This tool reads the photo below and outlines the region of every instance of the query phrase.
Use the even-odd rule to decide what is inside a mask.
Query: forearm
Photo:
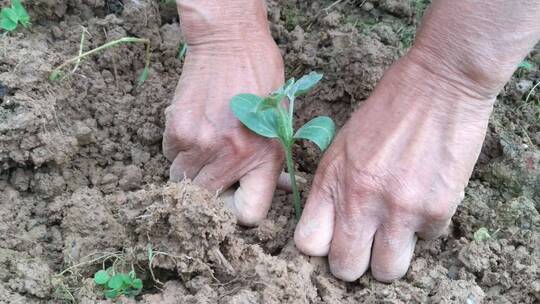
[[[217,45],[221,44],[233,47],[243,44],[248,44],[271,38],[268,26],[266,9],[264,0],[177,0],[177,4],[179,12],[182,29],[190,46],[209,45],[207,44]]]
[[[480,97],[491,98],[495,97],[510,77],[518,64],[540,38],[540,1],[534,0],[463,0],[457,1],[435,0],[425,16],[414,45],[407,57],[439,76],[448,78],[448,82],[453,82],[456,86],[467,89],[469,94],[476,94]]]

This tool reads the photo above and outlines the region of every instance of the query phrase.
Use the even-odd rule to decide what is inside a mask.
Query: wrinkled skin
[[[220,32],[209,35],[209,31],[205,25],[205,19],[218,18],[211,15],[220,11],[203,11],[208,15],[200,18],[191,18],[189,12],[199,10],[201,1],[183,1],[180,6],[183,30],[189,46],[182,75],[177,88],[173,104],[166,109],[166,126],[164,134],[163,150],[165,155],[172,163],[170,170],[170,179],[176,181],[186,178],[192,179],[195,183],[213,191],[225,190],[238,181],[240,185],[236,191],[231,205],[241,224],[252,225],[266,217],[279,176],[282,170],[284,154],[278,142],[263,138],[249,131],[233,116],[229,105],[231,97],[241,92],[247,92],[263,95],[272,92],[284,83],[284,68],[280,53],[268,30],[266,22],[260,22],[261,16],[266,17],[266,11],[262,4],[249,8],[258,12],[251,27],[255,37],[247,42],[240,36],[236,42],[232,33]],[[219,40],[223,36],[227,36],[229,40]]]
[[[318,256],[329,256],[330,269],[337,277],[347,281],[355,280],[364,273],[370,264],[373,276],[381,281],[390,281],[405,275],[414,249],[417,234],[424,238],[438,237],[446,229],[457,206],[463,197],[464,190],[480,151],[493,101],[474,99],[449,87],[406,57],[396,64],[386,75],[376,90],[342,129],[319,165],[310,196],[295,234],[295,241],[300,250],[309,255]]]
[[[460,201],[480,151],[495,98],[518,64],[540,37],[540,1],[474,0],[452,1],[434,0],[411,51],[391,67],[372,94],[339,132],[320,164],[301,219],[295,233],[295,243],[301,252],[315,256],[329,256],[330,269],[335,276],[346,281],[357,280],[370,266],[372,274],[377,280],[388,282],[402,277],[408,269],[417,237],[432,239],[444,233]],[[238,93],[266,94],[283,84],[283,62],[266,26],[266,14],[262,0],[178,0],[183,30],[189,46],[186,62],[174,102],[166,111],[167,121],[164,137],[164,154],[172,161],[170,176],[174,181],[186,177],[211,190],[225,190],[238,181],[240,185],[230,203],[241,224],[255,225],[266,216],[283,164],[283,152],[276,141],[260,138],[241,126],[229,109],[229,98]]]

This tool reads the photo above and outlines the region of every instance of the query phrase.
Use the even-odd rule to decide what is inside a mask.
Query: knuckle
[[[182,119],[178,119],[168,118],[166,122],[165,131],[165,137],[172,139],[172,140],[181,141],[189,134],[187,125],[185,123]]]
[[[362,171],[360,172],[356,172],[353,176],[352,174],[352,179],[353,189],[355,189],[357,194],[361,195],[363,193],[369,192],[373,193],[380,192],[384,189],[384,180],[377,175],[370,172]]]
[[[449,220],[452,216],[454,212],[454,208],[451,203],[445,202],[441,202],[443,203],[434,203],[427,205],[429,206],[425,208],[425,216],[430,220],[438,222],[443,222]]]
[[[391,211],[402,213],[414,213],[418,206],[422,204],[423,198],[421,192],[415,187],[410,187],[403,185],[399,185],[397,186],[391,186],[387,193],[386,199],[388,204]]]

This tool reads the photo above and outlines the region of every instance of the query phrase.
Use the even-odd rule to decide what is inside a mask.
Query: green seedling
[[[135,271],[131,271],[127,274],[123,273],[117,273],[113,268],[109,268],[105,270],[101,270],[97,271],[94,275],[94,282],[98,285],[103,287],[103,292],[105,297],[109,299],[114,299],[121,295],[124,295],[129,297],[133,297],[137,295],[141,292],[143,285],[142,279],[136,277]]]
[[[534,65],[530,62],[526,60],[523,60],[518,66],[518,68],[523,69],[527,71],[532,71],[534,69]]]
[[[179,48],[178,59],[182,61],[185,56],[187,52],[188,48],[188,47],[187,43],[183,43],[182,45],[181,43],[181,48]]]
[[[483,227],[481,227],[474,233],[473,237],[475,241],[480,242],[488,240],[492,238],[492,237],[487,228]]]
[[[331,118],[324,116],[317,117],[308,122],[294,133],[293,122],[294,105],[296,98],[309,92],[322,78],[322,74],[312,72],[296,81],[292,78],[276,91],[266,97],[262,97],[252,94],[240,94],[233,97],[231,101],[231,107],[234,114],[245,126],[260,136],[279,140],[285,150],[287,170],[290,176],[293,193],[296,218],[300,218],[301,210],[300,196],[296,182],[295,170],[292,155],[292,148],[296,139],[306,139],[312,141],[323,151],[329,146],[335,134],[335,125]]]
[[[22,4],[20,0],[12,0],[11,3],[12,3],[11,7],[2,8],[0,12],[0,28],[7,32],[15,31],[20,23],[23,27],[27,28],[31,25],[30,18],[26,9]]]
[[[68,66],[72,64],[78,65],[82,59],[109,48],[113,47],[117,45],[129,43],[140,43],[146,45],[146,61],[145,66],[141,74],[138,79],[138,86],[145,82],[148,77],[151,54],[150,42],[148,39],[131,37],[125,37],[120,39],[109,42],[101,46],[91,50],[83,53],[79,51],[79,55],[68,60],[63,63],[51,71],[49,78],[52,81],[56,81],[64,79],[66,75],[65,74],[64,69]],[[83,40],[81,38],[81,46]]]

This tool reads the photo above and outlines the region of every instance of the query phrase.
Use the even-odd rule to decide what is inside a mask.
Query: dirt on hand
[[[267,219],[257,228],[241,228],[217,196],[187,182],[167,183],[169,163],[160,152],[165,108],[170,103],[183,65],[178,55],[183,41],[173,2],[142,0],[69,0],[38,0],[26,3],[34,25],[29,30],[21,29],[0,38],[0,303],[106,303],[102,290],[93,283],[93,273],[116,262],[134,270],[143,281],[143,292],[135,298],[120,297],[119,303],[537,303],[540,299],[540,213],[540,124],[537,91],[525,102],[532,85],[540,80],[540,46],[526,58],[535,68],[518,70],[499,97],[479,161],[448,235],[434,241],[419,241],[407,277],[391,284],[377,283],[369,273],[351,284],[340,281],[331,276],[325,258],[311,258],[298,253],[292,240],[295,225],[292,197],[278,191]],[[326,1],[268,0],[272,33],[283,53],[289,78],[314,70],[326,75],[317,90],[298,101],[297,118],[299,125],[318,115],[330,115],[341,127],[354,109],[366,99],[388,66],[409,48],[427,1],[343,1],[332,6]],[[85,51],[111,40],[131,35],[151,39],[152,61],[148,80],[139,87],[136,79],[144,67],[145,51],[141,45],[124,45],[85,59],[68,78],[58,83],[47,80],[52,69],[78,53],[82,30],[86,30]],[[299,170],[311,180],[321,154],[310,143],[300,143],[294,148]],[[489,236],[475,240],[475,234],[482,227]]]

